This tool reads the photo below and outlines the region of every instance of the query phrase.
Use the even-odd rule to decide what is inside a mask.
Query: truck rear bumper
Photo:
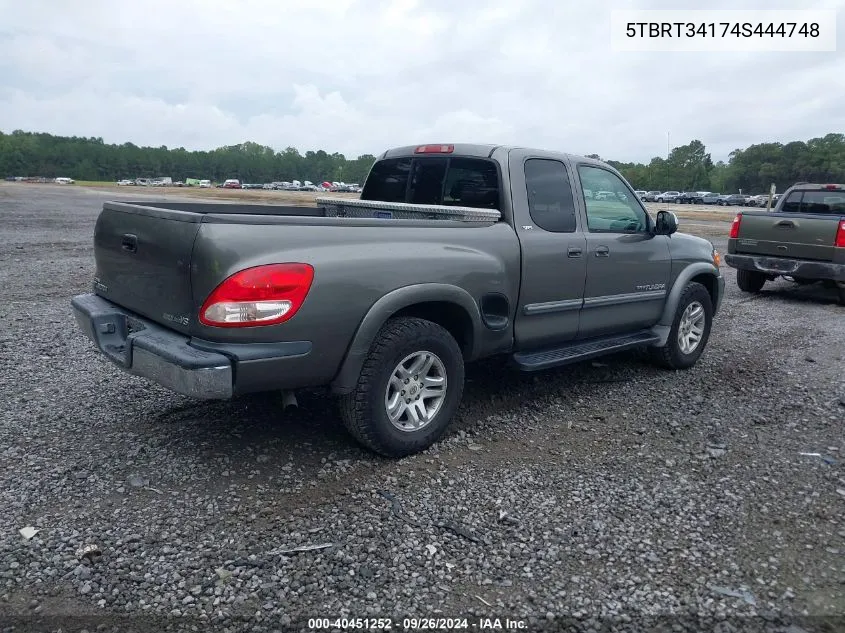
[[[813,279],[826,279],[840,281],[845,281],[845,265],[826,262],[788,258],[757,255],[725,254],[725,263],[734,268],[759,272],[764,274],[792,276]]]
[[[200,399],[227,399],[241,391],[251,391],[248,385],[239,390],[236,380],[239,367],[247,377],[264,363],[288,359],[302,359],[311,351],[311,342],[237,344],[229,345],[199,340],[162,327],[94,294],[83,294],[73,298],[71,303],[76,321],[82,330],[105,356],[124,371],[153,381],[177,393]],[[285,375],[275,374],[280,381],[284,381]]]

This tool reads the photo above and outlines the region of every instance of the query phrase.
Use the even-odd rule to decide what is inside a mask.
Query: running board
[[[616,352],[660,342],[660,336],[649,330],[644,330],[639,332],[619,336],[605,337],[574,342],[557,348],[527,352],[518,352],[513,354],[511,359],[516,368],[522,371],[537,371],[559,366],[570,364]]]

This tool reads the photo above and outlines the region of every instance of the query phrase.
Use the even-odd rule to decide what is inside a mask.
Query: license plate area
[[[767,258],[759,261],[758,266],[765,270],[779,272],[794,272],[798,264],[792,260],[784,259]]]

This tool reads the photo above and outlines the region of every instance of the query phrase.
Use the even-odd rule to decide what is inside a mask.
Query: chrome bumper
[[[222,354],[198,349],[189,345],[190,338],[167,329],[129,312],[93,293],[75,296],[71,302],[76,320],[82,330],[106,357],[126,372],[151,380],[177,393],[200,399],[230,399],[233,394],[233,372],[231,360]]]

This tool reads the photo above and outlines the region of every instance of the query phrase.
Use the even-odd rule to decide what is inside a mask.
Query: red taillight
[[[731,226],[729,238],[733,239],[738,238],[742,216],[742,213],[738,213],[735,217]]]
[[[442,153],[452,153],[454,150],[454,145],[424,145],[416,147],[415,151],[416,154]]]
[[[300,263],[280,263],[253,267],[237,272],[226,279],[211,293],[202,306],[199,317],[201,324],[216,327],[238,327],[259,326],[279,324],[292,318],[304,302],[313,281],[314,271],[312,265]]]
[[[835,247],[845,248],[845,220],[840,220],[837,231],[834,243]]]
[[[834,184],[828,184],[823,187],[827,190],[837,190],[841,189],[840,185]]]

